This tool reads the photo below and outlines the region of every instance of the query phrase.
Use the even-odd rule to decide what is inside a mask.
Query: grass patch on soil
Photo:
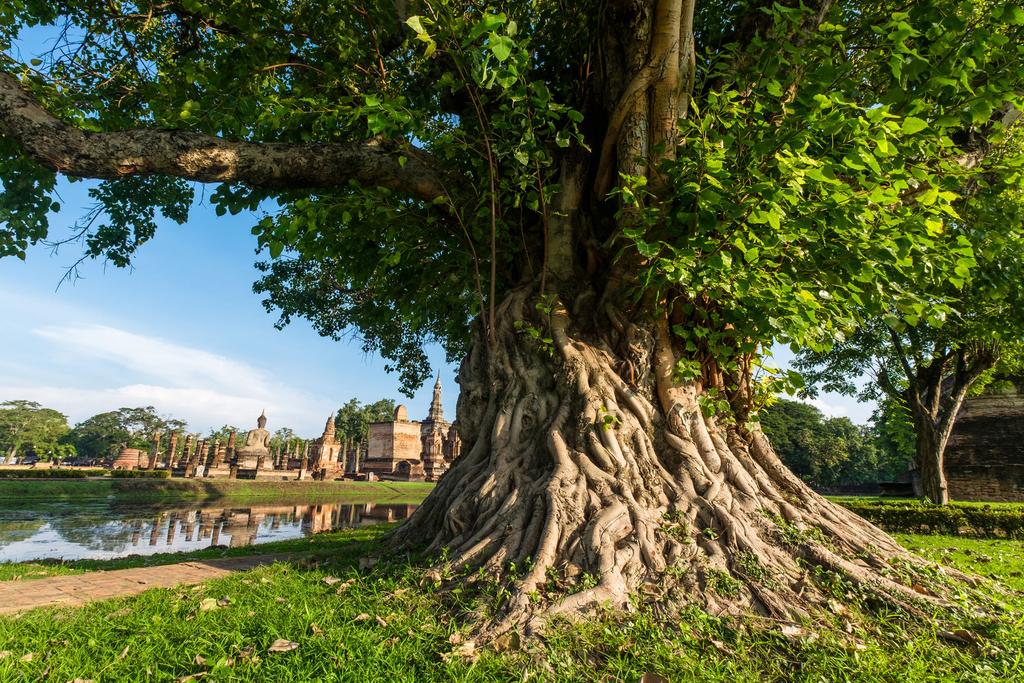
[[[153,680],[251,681],[370,680],[407,681],[638,680],[648,671],[674,681],[1024,681],[1024,620],[1020,595],[1005,596],[1002,616],[961,616],[959,625],[981,635],[976,644],[952,644],[938,633],[952,624],[910,622],[900,613],[873,612],[861,620],[836,619],[799,625],[798,634],[784,635],[778,624],[720,619],[693,608],[668,618],[657,617],[644,607],[630,613],[610,612],[574,625],[560,624],[543,637],[500,651],[471,649],[461,615],[486,610],[500,597],[502,587],[481,576],[482,589],[435,590],[435,577],[413,562],[384,563],[362,570],[358,559],[380,548],[381,527],[321,534],[302,541],[314,554],[208,582],[196,588],[156,589],[135,597],[98,602],[79,609],[40,609],[0,624],[0,680]],[[972,570],[980,549],[993,558],[982,568],[999,575],[1021,565],[1010,556],[1021,548],[1018,542],[905,536],[900,539],[924,553],[940,552],[948,563]]]
[[[0,480],[0,503],[32,499],[60,500],[116,497],[118,501],[139,502],[207,501],[225,499],[236,501],[297,502],[334,502],[342,499],[346,502],[418,502],[433,489],[434,483],[414,482],[300,481],[264,481],[217,479],[127,479],[98,478],[81,480]]]

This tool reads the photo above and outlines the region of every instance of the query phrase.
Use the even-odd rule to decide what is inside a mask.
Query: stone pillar
[[[191,456],[193,441],[193,436],[189,433],[186,438],[181,457],[180,458],[177,463],[177,468],[181,470],[185,468]]]
[[[262,453],[258,456],[256,469],[257,473],[264,469],[265,454]]]
[[[158,430],[153,436],[148,463],[148,469],[152,470],[156,468],[160,450],[161,433]]]
[[[216,468],[221,466],[223,459],[223,455],[222,448],[219,437],[214,442],[212,449],[212,457],[209,468]]]
[[[174,458],[176,453],[178,438],[178,432],[173,430],[169,441],[165,465],[167,470],[173,469]]]
[[[236,439],[236,432],[233,430],[230,434],[227,444],[225,458],[226,456],[226,462],[233,463],[235,459]]]

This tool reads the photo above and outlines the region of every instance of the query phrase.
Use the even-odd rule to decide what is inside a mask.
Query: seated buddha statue
[[[264,410],[257,420],[257,428],[252,430],[247,433],[245,444],[237,450],[236,462],[240,469],[256,469],[261,461],[270,455],[270,433],[265,427],[267,420]]]

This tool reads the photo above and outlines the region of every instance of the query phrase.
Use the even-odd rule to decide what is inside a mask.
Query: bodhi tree
[[[55,175],[102,180],[91,190],[106,216],[81,227],[87,252],[123,265],[153,231],[155,210],[180,220],[192,197],[189,181],[217,184],[209,199],[221,211],[266,210],[253,232],[272,257],[261,287],[285,314],[324,320],[322,330],[356,329],[415,386],[428,376],[421,345],[436,340],[461,361],[458,417],[464,452],[414,515],[390,537],[395,546],[444,550],[452,568],[507,581],[508,597],[488,633],[608,602],[618,605],[652,585],[664,599],[791,618],[821,609],[826,594],[805,567],[840,576],[890,605],[942,603],[879,570],[892,560],[919,563],[881,531],[817,495],[785,468],[749,416],[750,407],[779,381],[758,375],[760,351],[776,341],[819,349],[895,302],[912,309],[930,306],[951,272],[973,265],[970,248],[941,227],[957,217],[955,203],[969,181],[1012,161],[998,153],[1017,119],[1024,11],[994,3],[947,2],[620,0],[486,4],[452,0],[358,2],[193,0],[152,3],[20,0],[0,12],[5,42],[26,25],[60,23],[66,46],[27,64],[8,59],[0,76],[0,130],[6,187],[4,250],[17,256],[44,235]],[[720,592],[722,576],[739,588]]]

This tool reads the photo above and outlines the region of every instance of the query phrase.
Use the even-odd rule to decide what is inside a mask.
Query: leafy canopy
[[[170,3],[13,0],[0,11],[4,65],[56,115],[85,129],[177,128],[251,141],[332,143],[370,140],[393,146],[401,163],[428,153],[447,191],[433,201],[367,183],[325,188],[270,189],[223,183],[207,198],[219,212],[265,211],[252,230],[271,258],[257,287],[284,325],[295,316],[311,318],[320,332],[337,338],[352,329],[400,370],[408,388],[422,383],[428,372],[422,344],[439,340],[453,357],[466,353],[469,324],[513,286],[540,273],[562,170],[574,164],[594,164],[614,103],[599,85],[603,2],[478,3],[435,0],[408,3],[352,2],[277,0],[184,0]],[[938,327],[950,316],[986,254],[964,212],[975,195],[1019,203],[1022,160],[1017,119],[1024,87],[1024,11],[1010,3],[934,0],[906,4],[843,0],[831,4],[820,26],[805,30],[806,11],[788,4],[698,2],[695,22],[697,77],[688,119],[679,121],[679,151],[663,170],[670,191],[653,193],[642,178],[621,174],[610,195],[589,200],[596,218],[575,226],[576,250],[592,259],[591,279],[616,258],[636,258],[636,298],[668,303],[676,313],[675,331],[691,356],[678,369],[681,377],[694,376],[709,357],[728,372],[742,368],[763,345],[779,341],[818,350],[883,314]],[[183,179],[147,175],[100,182],[92,191],[105,213],[82,230],[87,252],[122,266],[153,233],[156,213],[183,222],[195,190]],[[28,161],[12,140],[0,140],[1,215],[0,254],[24,256],[27,245],[45,238],[55,175]],[[61,39],[37,62],[20,62],[17,48],[26,28],[59,27]],[[747,35],[742,29],[753,15],[766,29]]]

